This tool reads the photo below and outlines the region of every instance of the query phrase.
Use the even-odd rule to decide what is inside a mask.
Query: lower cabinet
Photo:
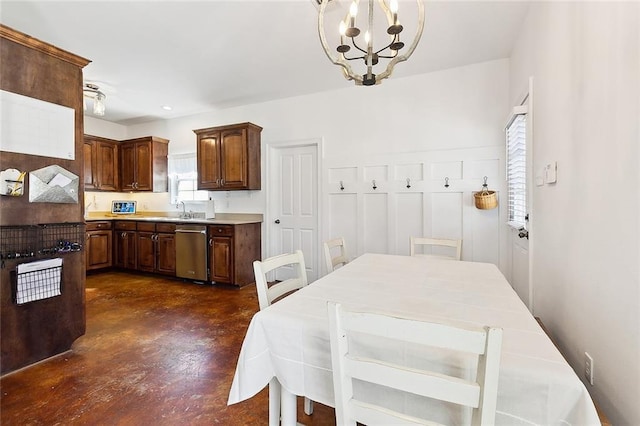
[[[209,236],[209,262],[210,278],[212,282],[242,286],[255,282],[253,270],[253,261],[261,259],[261,223],[252,223],[250,224],[228,225],[211,225],[208,230]]]
[[[138,222],[137,228],[138,232],[137,247],[137,269],[143,271],[158,273],[169,275],[175,275],[176,267],[175,230],[175,224],[163,223]]]
[[[110,221],[101,221],[87,223],[86,230],[86,242],[85,246],[86,264],[86,271],[91,270],[112,267],[112,226]]]
[[[137,229],[136,222],[128,221],[116,221],[114,225],[114,266],[125,269],[137,269],[137,242],[138,236],[136,230]]]
[[[122,220],[117,220],[112,223],[108,221],[87,221],[86,246],[86,270],[112,267],[176,276],[176,260],[175,223]],[[261,259],[261,223],[256,223],[244,224],[208,225],[209,246],[208,257],[209,282],[242,286],[254,283],[253,262]]]

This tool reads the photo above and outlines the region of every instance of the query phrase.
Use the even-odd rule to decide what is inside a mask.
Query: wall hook
[[[376,190],[377,189],[376,182],[375,180],[372,180],[372,186],[373,190]]]
[[[406,186],[407,188],[411,188],[411,185],[410,178],[407,178],[406,181]]]
[[[340,182],[340,190],[343,191],[344,191],[345,188],[344,187],[342,179]]]
[[[450,186],[449,183],[449,178],[447,177],[445,177],[445,183],[444,187],[447,188]]]
[[[481,185],[485,188],[489,187],[488,186],[487,182],[488,178],[489,177],[485,176],[483,178],[483,185]]]

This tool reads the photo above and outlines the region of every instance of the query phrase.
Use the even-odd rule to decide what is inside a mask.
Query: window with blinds
[[[526,225],[526,215],[527,203],[526,196],[527,192],[526,181],[527,172],[526,155],[526,129],[527,115],[525,107],[521,107],[514,110],[514,114],[506,128],[507,150],[507,177],[508,203],[509,225],[519,228]]]
[[[191,154],[182,154],[170,156],[168,160],[169,188],[171,202],[176,204],[182,201],[204,201],[208,200],[208,192],[203,190],[197,190],[197,180],[196,153]]]

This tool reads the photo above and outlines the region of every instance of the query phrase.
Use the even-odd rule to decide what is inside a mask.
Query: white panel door
[[[312,282],[318,278],[318,206],[317,145],[312,145],[287,147],[273,147],[271,151],[269,169],[270,180],[269,191],[270,219],[271,217],[269,250],[270,256],[302,250],[304,254],[308,280]],[[283,280],[293,275],[292,269],[281,268],[273,279]]]

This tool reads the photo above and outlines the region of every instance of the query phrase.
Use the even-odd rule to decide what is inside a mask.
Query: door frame
[[[273,233],[273,224],[274,218],[271,211],[270,202],[271,187],[272,183],[271,174],[272,161],[274,160],[276,150],[287,148],[292,148],[308,146],[316,146],[316,190],[317,198],[316,202],[318,207],[316,224],[317,242],[321,245],[321,237],[323,233],[322,227],[323,207],[321,202],[322,198],[322,179],[323,175],[322,162],[324,155],[324,142],[322,136],[317,138],[301,139],[271,142],[266,143],[265,182],[266,193],[265,198],[265,222],[266,224],[263,243],[263,253],[267,253],[262,259],[268,258],[281,253],[271,253],[271,248],[270,239]],[[321,263],[321,259],[322,250],[318,247],[315,261],[318,266],[318,278],[320,278]]]

